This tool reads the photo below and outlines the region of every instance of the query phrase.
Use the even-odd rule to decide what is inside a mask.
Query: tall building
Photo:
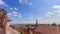
[[[36,26],[38,26],[38,20],[36,18]]]

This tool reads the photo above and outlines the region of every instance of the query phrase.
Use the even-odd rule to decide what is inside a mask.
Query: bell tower
[[[38,20],[36,18],[36,26],[38,26]]]

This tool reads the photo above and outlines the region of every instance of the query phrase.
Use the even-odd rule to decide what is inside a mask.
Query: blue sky
[[[8,13],[7,16],[8,14],[8,18],[9,16],[11,20],[12,19],[11,23],[16,24],[16,23],[25,24],[29,24],[27,23],[34,24],[36,20],[37,18],[38,20],[38,22],[44,24],[42,23],[46,24],[50,24],[54,22],[57,22],[55,23],[60,24],[60,17],[59,19],[60,15],[60,0],[0,0],[0,8],[1,8],[5,9]]]

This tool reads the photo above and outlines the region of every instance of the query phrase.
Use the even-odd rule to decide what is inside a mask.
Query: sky
[[[7,12],[7,16],[11,18],[9,19],[13,20],[9,23],[16,24],[35,24],[37,18],[39,25],[40,23],[45,24],[50,24],[54,22],[57,24],[60,24],[60,0],[0,0],[0,8],[2,8],[6,10]]]

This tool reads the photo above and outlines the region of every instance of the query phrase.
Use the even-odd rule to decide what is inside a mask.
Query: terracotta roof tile
[[[33,31],[37,32],[47,34],[59,34],[60,32],[60,27],[58,26],[40,26],[38,27]]]

